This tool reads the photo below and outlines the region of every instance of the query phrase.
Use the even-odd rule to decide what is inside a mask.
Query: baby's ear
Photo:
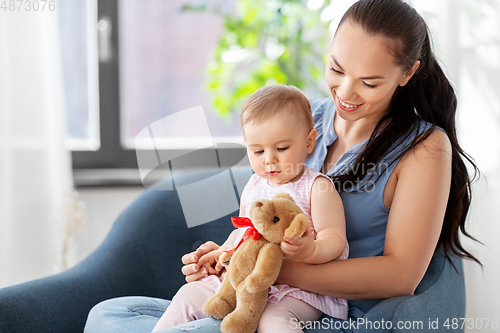
[[[274,196],[274,199],[278,198],[282,198],[287,199],[293,202],[295,202],[291,196],[290,194],[286,193],[279,193]]]
[[[315,146],[317,134],[317,132],[314,128],[309,131],[307,139],[307,149],[306,153],[310,155],[313,151]]]

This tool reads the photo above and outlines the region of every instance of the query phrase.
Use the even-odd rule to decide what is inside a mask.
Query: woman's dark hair
[[[389,107],[389,112],[379,121],[362,153],[358,156],[349,172],[331,177],[339,190],[347,184],[360,184],[360,180],[366,176],[368,168],[358,166],[365,165],[379,165],[383,157],[394,147],[397,140],[403,138],[407,139],[414,135],[408,147],[398,154],[396,161],[428,137],[437,125],[445,130],[452,145],[452,179],[450,193],[438,245],[443,247],[448,258],[453,253],[463,258],[471,259],[481,265],[480,261],[462,247],[459,237],[459,232],[470,238],[476,240],[465,229],[465,223],[471,200],[471,183],[464,160],[468,161],[474,169],[474,179],[478,174],[478,170],[474,162],[461,148],[457,140],[455,121],[457,102],[454,90],[438,63],[432,51],[428,29],[424,20],[411,6],[400,0],[360,0],[351,6],[340,21],[339,27],[347,20],[362,27],[366,33],[387,38],[389,49],[394,56],[398,65],[407,73],[418,59],[421,64],[406,86],[397,88]],[[433,125],[420,135],[413,134],[420,128],[422,119]]]

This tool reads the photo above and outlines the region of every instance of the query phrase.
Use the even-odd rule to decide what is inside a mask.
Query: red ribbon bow
[[[228,254],[232,255],[242,243],[243,241],[249,237],[250,237],[254,240],[258,240],[261,238],[261,234],[258,231],[254,226],[250,219],[246,217],[231,217],[231,219],[233,226],[237,228],[246,227],[250,227],[245,232],[239,243],[233,248],[224,252],[228,253]]]

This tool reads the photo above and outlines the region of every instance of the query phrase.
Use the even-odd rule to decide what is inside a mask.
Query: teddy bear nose
[[[255,205],[257,207],[262,207],[263,205],[263,203],[261,202],[256,202]]]
[[[275,216],[274,219],[274,223],[276,223],[280,221],[279,217]]]

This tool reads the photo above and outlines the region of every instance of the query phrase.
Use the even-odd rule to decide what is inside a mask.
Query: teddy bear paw
[[[233,256],[225,252],[223,252],[219,258],[219,260],[222,264],[224,267],[228,267],[230,263],[230,260],[232,257]]]
[[[254,333],[256,330],[258,325],[259,317],[253,316],[247,313],[243,314],[243,313],[234,312],[230,314],[222,321],[220,329],[222,333]]]
[[[207,315],[213,318],[221,320],[234,310],[227,301],[217,295],[214,295],[205,302],[203,308],[203,312]]]

